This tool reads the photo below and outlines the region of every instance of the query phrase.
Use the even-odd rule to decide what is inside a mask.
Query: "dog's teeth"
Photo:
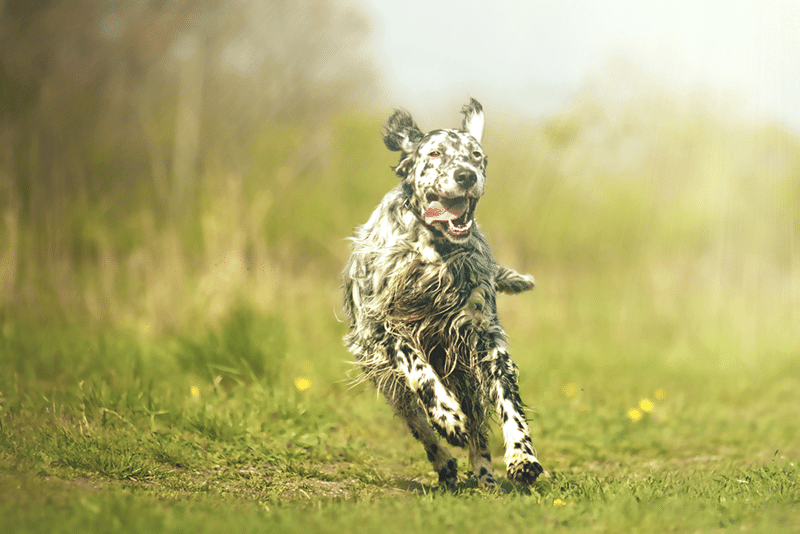
[[[469,220],[466,224],[462,226],[458,226],[454,225],[452,221],[448,221],[448,229],[449,233],[456,235],[462,235],[467,233],[470,229],[473,221]]]

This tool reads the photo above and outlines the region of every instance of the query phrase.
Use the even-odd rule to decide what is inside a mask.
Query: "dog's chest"
[[[412,322],[420,321],[426,325],[426,329],[443,332],[464,327],[480,328],[493,321],[495,306],[492,258],[486,258],[463,252],[444,255],[432,244],[423,243],[417,247],[403,270],[397,274],[398,278],[393,285],[397,290],[394,294],[393,310],[395,318]]]

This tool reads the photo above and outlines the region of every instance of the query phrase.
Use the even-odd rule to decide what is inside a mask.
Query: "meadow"
[[[476,216],[501,263],[536,276],[537,287],[528,294],[499,297],[500,317],[509,337],[544,474],[529,490],[502,481],[495,492],[477,488],[462,450],[458,455],[461,477],[457,491],[442,492],[421,448],[372,389],[354,383],[344,346],[339,273],[349,253],[346,239],[396,181],[388,167],[397,161],[380,143],[381,118],[365,112],[340,112],[323,131],[294,123],[267,123],[237,149],[236,166],[223,165],[218,154],[207,155],[177,213],[164,208],[173,196],[157,164],[139,182],[90,184],[52,203],[36,191],[37,177],[56,170],[36,167],[36,154],[7,155],[0,167],[0,283],[0,532],[398,532],[410,531],[587,532],[800,532],[800,371],[800,138],[779,126],[745,124],[656,99],[617,107],[586,99],[555,116],[530,125],[490,116],[485,137],[490,182]],[[495,428],[491,438],[497,473],[503,473],[501,436]],[[113,161],[101,154],[86,166],[113,173]]]

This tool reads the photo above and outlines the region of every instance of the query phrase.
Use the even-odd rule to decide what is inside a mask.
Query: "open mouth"
[[[446,198],[429,195],[429,204],[424,214],[426,224],[439,228],[442,233],[456,241],[462,241],[468,236],[473,223],[473,216],[476,200],[466,196],[453,198]]]

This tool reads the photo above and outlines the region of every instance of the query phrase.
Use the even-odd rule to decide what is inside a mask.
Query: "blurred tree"
[[[0,138],[14,149],[0,153],[0,169],[7,169],[6,176],[15,176],[24,211],[30,215],[39,208],[56,211],[64,199],[80,196],[93,203],[116,188],[147,187],[166,205],[191,194],[192,182],[204,160],[199,154],[223,150],[232,159],[255,124],[266,121],[314,121],[358,98],[371,81],[371,66],[363,47],[369,28],[364,18],[346,4],[317,2],[313,0],[270,0],[5,0],[0,2]]]

